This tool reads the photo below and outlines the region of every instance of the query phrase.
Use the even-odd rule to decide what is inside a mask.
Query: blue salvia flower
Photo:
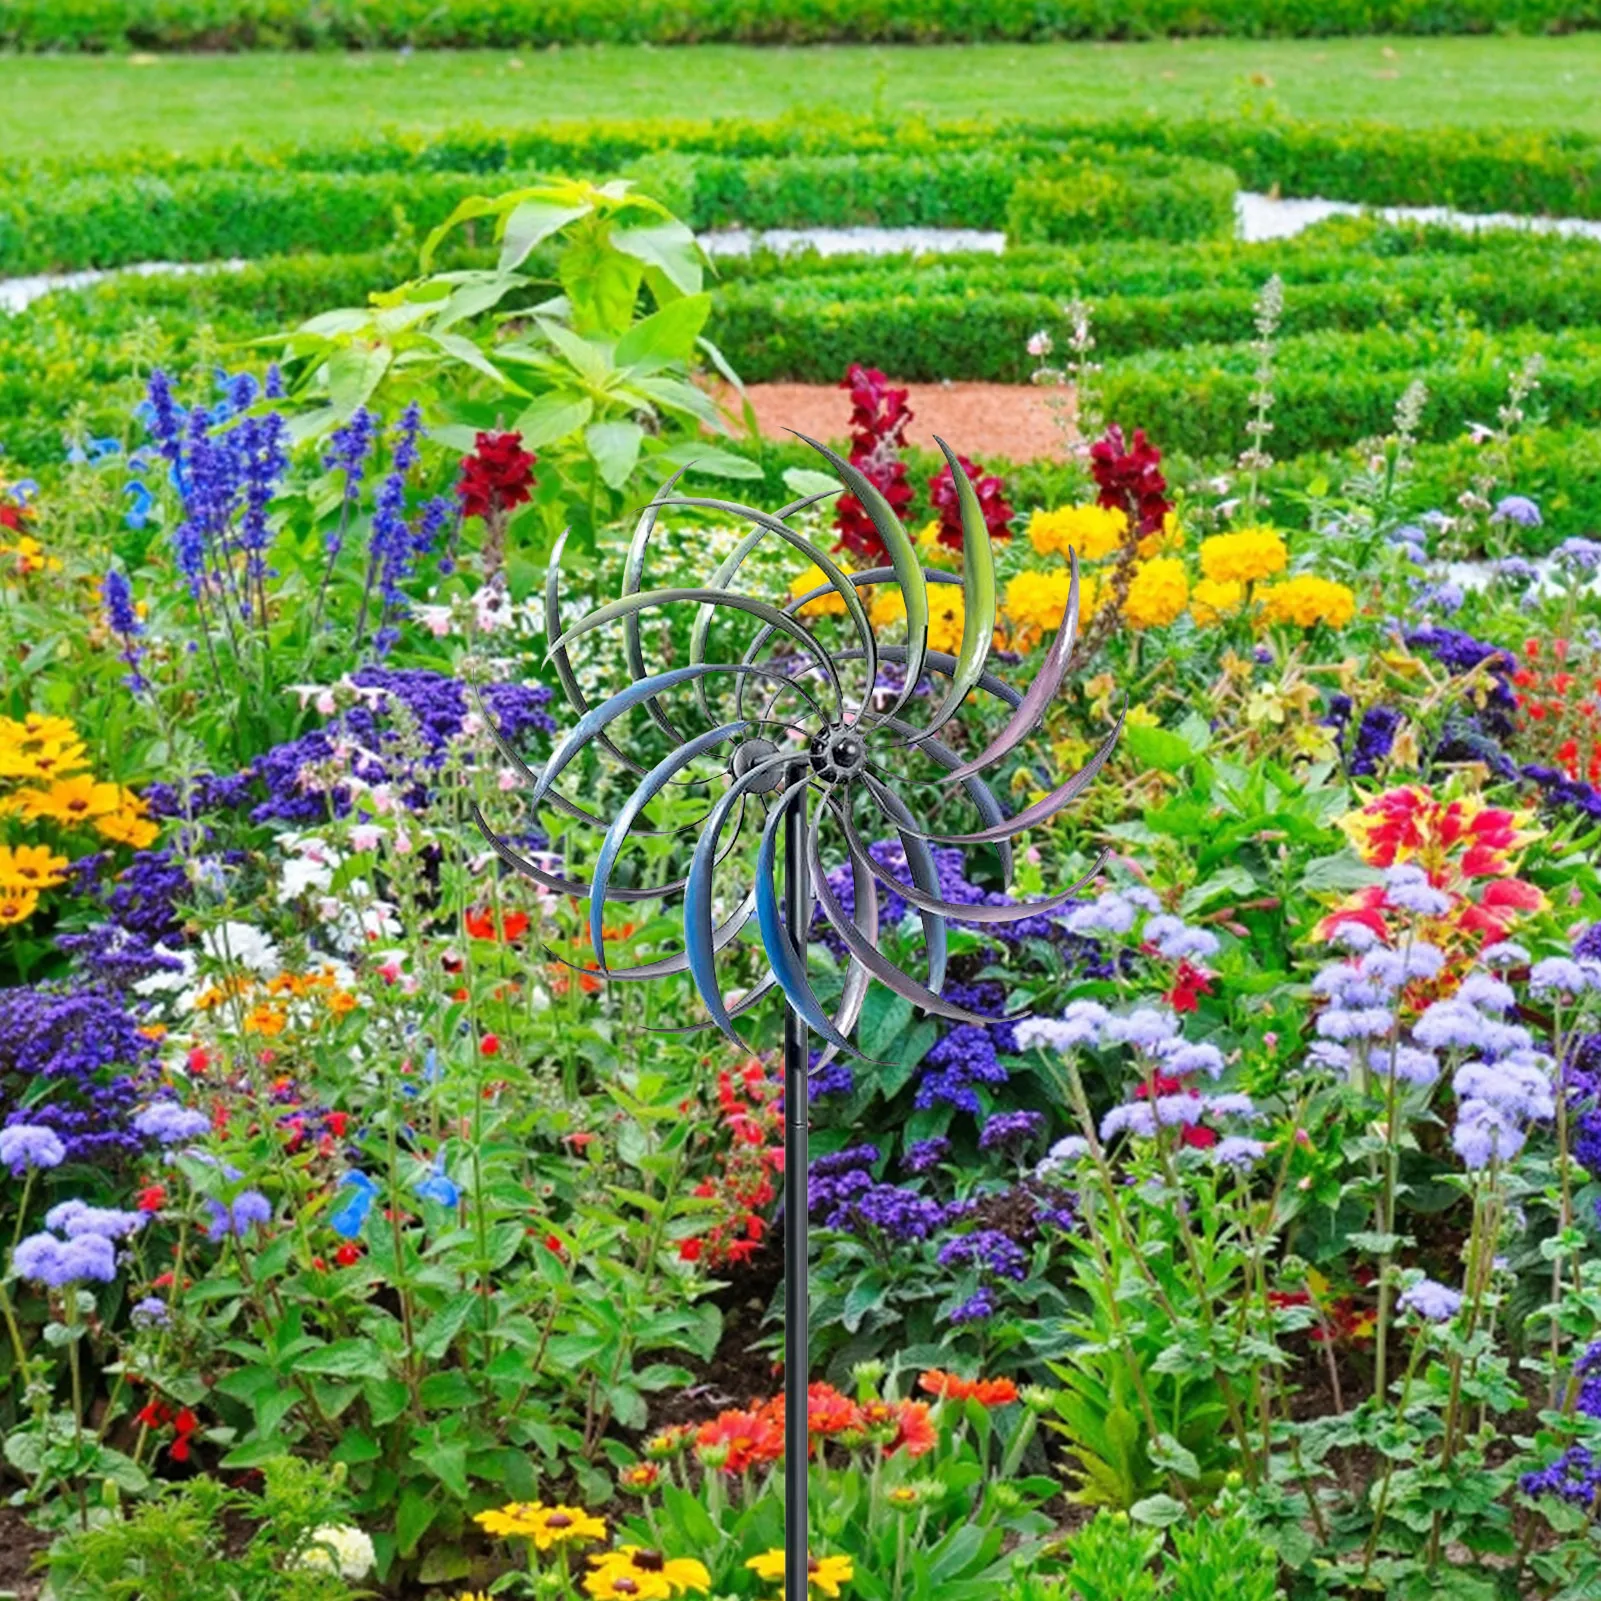
[[[286,393],[281,371],[278,362],[270,362],[266,370],[263,391],[265,398],[275,400],[284,398]]]
[[[175,467],[181,459],[184,413],[173,396],[170,378],[158,368],[151,375],[147,385],[147,398],[136,411],[136,416],[143,421],[154,439],[161,455]]]
[[[136,693],[147,687],[138,666],[143,652],[136,639],[144,630],[138,617],[127,578],[116,569],[108,569],[103,582],[102,593],[108,627],[123,642],[120,657],[130,670],[125,682],[128,688]]]
[[[374,642],[378,656],[385,655],[397,636],[392,622],[405,611],[406,599],[399,587],[411,573],[417,542],[405,519],[405,481],[418,459],[422,426],[419,406],[414,402],[406,408],[394,430],[395,447],[390,471],[380,485],[376,495],[366,582],[357,633],[359,637],[375,580],[380,594],[380,624]]]
[[[253,586],[258,626],[266,627],[265,580],[266,576],[265,553],[269,540],[267,513],[282,474],[288,467],[287,430],[281,415],[274,410],[258,418],[247,418],[237,430],[239,451],[244,460],[245,507],[238,541],[246,557],[246,582],[241,611],[248,622],[252,611],[251,592]]]

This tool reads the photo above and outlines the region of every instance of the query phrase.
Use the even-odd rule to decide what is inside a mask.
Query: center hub
[[[833,782],[854,777],[861,772],[866,763],[866,745],[859,731],[849,727],[835,725],[818,732],[810,741],[809,756],[814,773],[824,782]]]
[[[755,737],[740,744],[734,751],[731,766],[734,778],[741,778],[761,764],[768,762],[779,754],[777,748],[770,740]],[[783,780],[783,766],[776,761],[751,785],[751,793],[767,793],[779,787]]]

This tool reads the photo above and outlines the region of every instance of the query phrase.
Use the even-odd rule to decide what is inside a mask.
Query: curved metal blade
[[[877,882],[874,872],[866,865],[853,859],[852,868],[854,890],[852,919],[864,939],[876,949],[879,936]],[[871,977],[866,967],[855,961],[848,964],[839,1007],[834,1016],[834,1025],[841,1035],[849,1037],[859,1021]],[[838,1047],[830,1043],[823,1050],[810,1073],[817,1074],[840,1054]],[[814,857],[817,853],[816,833],[813,829],[810,838]]]
[[[725,606],[753,615],[785,632],[817,659],[829,681],[838,708],[843,712],[844,696],[833,663],[826,652],[820,651],[812,635],[791,617],[769,603],[729,591],[695,587],[691,588],[668,588],[642,591],[599,608],[574,623],[550,648],[570,645],[575,638],[635,612],[656,606],[684,603]],[[645,682],[656,683],[664,674]],[[692,664],[697,670],[707,664]],[[690,667],[674,671],[691,672]]]
[[[620,599],[625,599],[640,592],[646,552],[659,509],[666,503],[667,494],[688,468],[680,468],[662,484],[649,504],[643,508],[625,557]],[[625,658],[635,679],[642,679],[648,676],[643,657],[638,611],[624,616],[624,636]],[[647,712],[660,729],[677,743],[684,737],[667,716],[659,701],[653,697],[645,703]]]
[[[981,753],[949,774],[945,782],[955,782],[982,770],[1010,752],[1038,727],[1059,689],[1076,640],[1079,611],[1079,575],[1076,551],[1069,549],[1070,587],[1061,623],[1034,679],[1006,725]]]
[[[937,896],[939,885],[938,867],[929,844],[913,831],[916,820],[897,796],[866,774],[868,791],[896,827],[913,878],[927,896]],[[936,993],[943,989],[948,955],[947,925],[944,917],[931,910],[919,907],[919,917],[922,925],[929,972],[928,987]],[[854,833],[854,826],[847,808],[842,817],[847,833]],[[893,881],[886,871],[878,875],[887,886]],[[871,861],[871,854],[863,843],[861,852]]]
[[[974,1013],[945,1000],[896,967],[871,944],[862,939],[826,882],[815,830],[809,831],[808,841],[814,877],[817,883],[817,898],[827,919],[845,944],[852,957],[894,992],[926,1011],[952,1020],[989,1027],[999,1022],[1009,1022],[1028,1013],[1019,1013],[1016,1017],[996,1018]],[[845,841],[853,863],[860,859],[848,835]],[[873,864],[867,859],[867,871],[873,871]]]
[[[555,961],[577,972],[589,974],[608,983],[646,981],[686,972],[688,968],[688,952],[681,952],[647,963],[624,968],[608,967],[602,972],[559,955],[545,946],[546,953]],[[754,915],[754,893],[748,895],[733,915],[713,931],[713,950],[720,952],[736,939]],[[730,1012],[736,1016],[740,1008],[733,1007]],[[695,1027],[711,1026],[698,1023]]]
[[[590,893],[589,881],[569,878],[542,868],[515,850],[491,829],[476,800],[469,800],[469,806],[476,825],[486,841],[506,865],[552,892],[584,900]],[[684,887],[684,880],[679,880],[649,889],[624,887],[611,889],[609,899],[619,902],[636,902],[662,899]]]
[[[634,823],[643,809],[679,771],[751,725],[739,719],[697,736],[668,755],[647,774],[625,800],[607,829],[594,868],[590,898],[590,934],[598,970],[604,976],[608,970],[603,942],[606,893],[613,867]]]
[[[776,878],[777,833],[792,805],[804,803],[811,781],[809,775],[789,786],[770,810],[758,851],[755,882],[758,925],[769,964],[784,996],[799,1017],[828,1043],[856,1055],[860,1054],[839,1032],[809,985],[804,961],[796,947],[803,947],[809,931],[805,927],[792,934],[782,921]],[[806,915],[809,923],[811,907],[809,902]],[[813,884],[814,897],[821,889]]]
[[[994,843],[1011,838],[1054,815],[1086,788],[1109,758],[1121,732],[1127,709],[1126,701],[1111,733],[1085,766],[1040,800],[1008,820],[983,831],[969,834],[948,835],[923,832],[924,837],[934,842],[957,845],[964,844]],[[963,782],[970,784],[974,781],[970,778]]]
[[[884,545],[892,563],[890,573],[900,586],[906,610],[908,635],[908,665],[907,682],[888,714],[900,712],[920,676],[922,659],[928,647],[929,611],[925,572],[911,540],[882,492],[858,468],[818,441],[797,432],[797,436],[826,459],[864,509]],[[870,674],[869,685],[876,681],[876,672]]]
[[[984,670],[994,633],[997,601],[993,549],[975,489],[949,444],[936,436],[936,441],[948,462],[957,490],[963,533],[964,612],[963,635],[949,693],[930,723],[916,735],[914,743],[929,738],[953,718],[961,704]]]
[[[547,565],[544,598],[544,622],[547,640],[559,638],[562,631],[560,604],[561,562],[569,530],[564,528],[555,542]],[[589,704],[572,669],[570,658],[566,649],[550,652],[558,680],[570,706],[580,718],[589,710]],[[635,763],[605,735],[596,735],[596,743],[628,770],[643,775],[645,768]]]

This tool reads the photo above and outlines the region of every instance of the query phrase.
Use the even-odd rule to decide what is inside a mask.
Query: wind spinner
[[[982,776],[1036,729],[1064,679],[1078,629],[1079,579],[1075,554],[1063,618],[1033,681],[1021,695],[986,669],[996,621],[996,579],[989,534],[973,486],[949,446],[938,440],[957,486],[963,538],[963,575],[925,568],[890,505],[864,473],[819,443],[807,438],[863,507],[889,555],[890,566],[849,573],[785,520],[837,490],[794,502],[773,513],[723,500],[673,495],[676,474],[642,512],[626,555],[619,598],[566,625],[561,616],[561,540],[549,560],[544,600],[549,659],[577,720],[536,773],[484,716],[503,755],[531,784],[531,812],[544,804],[601,832],[589,880],[571,878],[533,862],[493,831],[475,805],[477,825],[505,863],[550,891],[587,900],[596,977],[615,982],[643,982],[688,972],[707,1018],[675,1032],[714,1027],[744,1049],[735,1021],[776,991],[784,1006],[785,1180],[786,1598],[807,1600],[807,1145],[809,1033],[824,1041],[819,1068],[840,1053],[862,1055],[851,1039],[873,979],[928,1013],[959,1022],[994,1023],[943,998],[949,920],[991,926],[1038,916],[1069,904],[1098,869],[1060,894],[1027,904],[967,905],[943,899],[933,846],[993,846],[1009,887],[1012,838],[1054,816],[1088,786],[1116,746],[1123,715],[1083,768],[1010,818]],[[645,557],[659,512],[666,507],[710,509],[750,526],[702,587],[643,588]],[[605,905],[681,897],[683,951],[632,968],[611,966],[604,942]],[[743,563],[765,539],[785,542],[821,572],[825,582],[778,605],[735,589]],[[903,797],[901,767],[930,763],[946,792],[962,792],[984,826],[966,833],[934,832]],[[609,819],[594,814],[555,786],[576,758],[593,748],[635,777],[635,787]],[[573,669],[573,648],[610,625],[620,625],[630,683],[591,705]],[[631,835],[682,835],[688,870],[663,885],[617,883],[618,862]],[[897,967],[880,951],[879,884],[902,897],[921,919],[926,980]],[[662,672],[646,671],[641,615],[672,608],[690,613],[688,661]],[[998,734],[969,758],[939,739],[976,689],[1002,702],[1010,714]],[[845,957],[840,997],[830,1013],[809,983],[808,938],[819,909]],[[766,972],[732,1003],[719,984],[718,959],[753,922]],[[964,590],[964,631],[955,656],[929,648],[930,585],[955,584]],[[879,644],[859,590],[881,584],[897,586],[905,611],[906,643]],[[718,869],[731,863],[747,825],[756,839],[753,883],[731,911],[713,896]],[[798,618],[807,603],[837,596],[856,643],[831,652]],[[704,815],[676,830],[653,827],[646,811],[672,784],[708,798]],[[825,826],[843,848],[855,888],[849,910],[829,884],[823,851]],[[870,855],[865,837],[886,825],[900,841],[909,882]],[[713,623],[737,619],[751,635],[738,655],[712,652]],[[651,727],[621,744],[620,720],[640,711]],[[936,680],[932,716],[916,721],[920,686]],[[667,751],[649,765],[639,757],[650,740]]]

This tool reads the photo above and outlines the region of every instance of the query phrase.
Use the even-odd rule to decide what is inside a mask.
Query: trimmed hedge
[[[72,0],[70,0],[0,0],[0,44],[12,49],[48,50],[438,47],[527,47],[598,42],[676,44],[715,40],[752,43],[897,42],[1145,38],[1168,35],[1315,36],[1385,33],[1450,34],[1500,30],[1559,31],[1601,25],[1601,10],[1593,0],[936,0]]]
[[[1181,158],[1132,156],[1120,164],[1086,159],[1056,161],[1039,173],[1023,176],[1011,190],[1006,209],[1008,243],[1069,243],[1113,237],[1151,238],[1170,242],[1233,236],[1237,179],[1228,167]]]
[[[148,150],[118,153],[118,174],[163,177],[218,168],[333,172],[422,171],[503,174],[531,168],[616,172],[663,151],[738,158],[885,154],[934,155],[1028,143],[1060,146],[1088,142],[1125,151],[1138,149],[1220,162],[1234,170],[1246,188],[1375,204],[1453,204],[1467,210],[1601,217],[1601,140],[1587,133],[1485,128],[1404,128],[1377,122],[1318,123],[1273,115],[1221,115],[1181,120],[1136,116],[1095,120],[898,122],[800,114],[772,120],[565,122],[502,131],[469,124],[434,135],[387,135],[187,155]],[[54,182],[105,171],[97,158],[0,163],[13,180],[47,176]]]

